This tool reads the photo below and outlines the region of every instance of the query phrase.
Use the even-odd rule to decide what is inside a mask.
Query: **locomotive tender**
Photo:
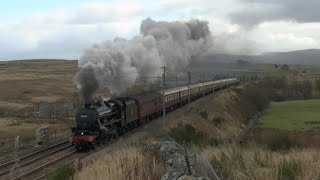
[[[91,148],[93,148],[97,145],[105,144],[113,138],[115,138],[136,127],[153,119],[162,115],[163,107],[163,91],[153,92],[139,94],[121,98],[112,99],[107,101],[103,101],[91,104],[86,104],[84,108],[77,113],[76,118],[76,127],[72,128],[72,135],[71,140],[73,144],[75,144],[77,150]],[[164,99],[166,112],[172,111],[178,107],[188,103],[189,91],[190,93],[190,101],[193,101],[204,96],[225,88],[239,84],[239,80],[235,78],[228,79],[225,79],[200,83],[192,84],[189,86],[183,86],[164,90]]]

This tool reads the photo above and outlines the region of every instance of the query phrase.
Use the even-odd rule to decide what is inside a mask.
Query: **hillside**
[[[77,70],[77,61],[57,60],[20,60],[18,61],[4,61],[0,62],[0,92],[1,90],[0,99],[0,111],[4,112],[8,111],[13,112],[28,112],[37,110],[39,102],[44,101],[48,102],[65,101],[72,101],[76,98],[78,98],[78,90],[74,82],[74,75]]]
[[[311,65],[315,65],[319,66],[320,64],[320,50],[318,49],[310,49],[306,50],[301,50],[286,52],[274,52],[262,54],[261,56],[257,56],[257,60],[263,62],[279,63],[286,64],[292,64]]]
[[[223,63],[224,64],[228,64],[236,62],[238,60],[244,60],[253,63],[264,63],[287,64],[296,64],[305,65],[320,66],[320,49],[309,49],[307,50],[302,50],[286,52],[274,52],[266,53],[259,55],[250,55],[252,56],[246,55],[224,54],[208,54],[208,55],[197,58],[196,58],[191,62],[195,65],[197,61],[201,64],[208,65],[214,65]]]

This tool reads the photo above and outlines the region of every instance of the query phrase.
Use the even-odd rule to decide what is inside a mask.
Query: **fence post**
[[[188,175],[192,175],[191,166],[190,168],[190,163],[187,150],[185,146],[184,145],[185,154],[185,158],[188,172]]]

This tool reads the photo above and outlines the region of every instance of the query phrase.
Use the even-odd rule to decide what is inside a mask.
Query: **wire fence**
[[[66,140],[70,137],[70,132],[68,131],[64,131],[66,132],[50,132],[46,141],[42,141],[44,146],[53,144]],[[38,145],[38,141],[36,136],[34,135],[35,136],[24,137],[20,137],[19,140],[19,151],[37,146]],[[8,153],[13,152],[15,145],[15,138],[11,138],[13,139],[0,139],[0,154],[4,154]]]

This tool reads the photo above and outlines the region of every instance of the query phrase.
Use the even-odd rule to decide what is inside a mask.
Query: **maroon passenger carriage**
[[[153,119],[162,113],[162,96],[160,93],[154,92],[148,92],[150,93],[145,93],[129,96],[136,101],[136,105],[138,106],[138,115],[140,122],[140,123],[144,123],[149,121],[149,120]]]

